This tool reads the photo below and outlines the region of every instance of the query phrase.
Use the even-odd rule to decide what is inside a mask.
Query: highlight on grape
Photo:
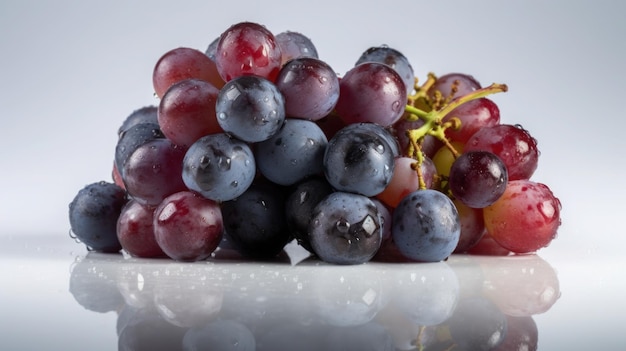
[[[339,74],[320,56],[311,38],[294,31],[274,33],[259,23],[243,22],[230,26],[212,40],[204,51],[185,47],[173,48],[154,61],[152,84],[157,103],[135,109],[121,121],[112,164],[112,179],[93,182],[80,189],[69,205],[70,235],[90,250],[141,257],[162,257],[184,262],[220,258],[220,252],[234,252],[244,259],[263,260],[279,258],[287,244],[294,242],[310,253],[311,258],[332,264],[354,265],[372,261],[399,262],[438,262],[454,254],[507,255],[533,253],[551,244],[560,225],[561,203],[548,186],[532,178],[539,161],[538,141],[520,125],[502,120],[495,97],[509,89],[506,84],[483,85],[468,73],[429,74],[423,82],[416,78],[410,60],[397,49],[384,45],[366,48],[347,72]]]

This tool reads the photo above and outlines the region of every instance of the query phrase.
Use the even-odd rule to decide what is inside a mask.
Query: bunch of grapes
[[[156,63],[153,73],[153,86],[159,105],[138,108],[120,124],[113,165],[113,180],[92,183],[81,189],[70,204],[71,235],[93,250],[104,252],[124,251],[135,257],[167,257],[182,261],[201,261],[230,248],[251,259],[273,259],[282,252],[286,244],[294,240],[315,257],[333,264],[358,264],[372,260],[429,262],[442,261],[454,253],[501,254],[533,252],[551,243],[560,224],[560,202],[546,185],[531,180],[540,156],[535,139],[522,126],[501,123],[499,108],[488,96],[508,90],[505,84],[482,85],[470,75],[455,73],[438,76],[432,74],[420,85],[406,56],[386,45],[368,48],[342,77],[320,58],[311,39],[297,32],[288,31],[274,34],[258,23],[240,22],[223,31],[204,51],[182,47],[169,50]]]

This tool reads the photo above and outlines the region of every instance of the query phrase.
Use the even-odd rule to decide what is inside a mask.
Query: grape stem
[[[465,103],[473,100],[485,97],[492,94],[509,91],[506,84],[494,83],[486,87],[478,89],[462,96],[456,97],[444,104],[441,108],[425,111],[415,106],[427,98],[425,94],[428,87],[432,86],[436,80],[435,74],[429,74],[428,78],[422,87],[416,87],[416,93],[408,99],[405,109],[407,120],[414,121],[421,119],[425,124],[415,129],[410,129],[406,131],[409,140],[408,155],[417,160],[417,165],[411,166],[418,172],[419,184],[420,189],[426,188],[420,169],[424,156],[420,146],[425,136],[429,135],[434,137],[443,142],[449,149],[455,158],[459,156],[458,152],[451,144],[445,134],[445,130],[449,128],[459,129],[461,126],[461,121],[454,116],[443,123],[443,118],[456,108]]]

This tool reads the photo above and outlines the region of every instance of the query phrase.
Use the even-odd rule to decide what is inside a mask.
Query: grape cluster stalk
[[[400,50],[384,45],[369,47],[356,57],[354,65],[341,75],[323,58],[309,37],[293,30],[275,33],[257,22],[239,22],[225,29],[202,50],[185,47],[172,48],[155,61],[151,85],[158,103],[133,110],[121,123],[113,156],[111,179],[92,182],[79,191],[69,205],[70,235],[91,250],[143,258],[166,257],[179,261],[198,261],[232,256],[252,260],[280,260],[288,243],[295,242],[314,259],[330,264],[353,265],[374,261],[395,262],[439,262],[454,254],[514,255],[535,252],[551,244],[560,225],[561,203],[548,186],[533,179],[540,155],[536,139],[520,125],[504,122],[494,96],[508,90],[508,85],[499,83],[483,86],[476,78],[466,73],[429,74],[420,86],[410,60]]]

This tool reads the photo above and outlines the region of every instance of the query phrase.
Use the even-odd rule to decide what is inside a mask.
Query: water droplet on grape
[[[200,168],[204,169],[205,168],[210,164],[210,158],[204,155],[200,157],[199,164]]]
[[[368,237],[373,235],[376,231],[378,227],[376,224],[376,222],[372,217],[368,215],[363,221],[361,226],[363,230]]]
[[[232,181],[230,185],[231,187],[236,188],[238,185],[238,181],[234,180],[236,181]]]
[[[219,157],[218,160],[218,169],[222,171],[226,171],[230,170],[231,166],[231,159],[228,157]]]
[[[401,102],[397,100],[393,102],[391,107],[393,111],[397,112],[398,111],[399,111],[401,107]]]
[[[221,120],[225,120],[229,117],[228,116],[225,112],[222,112],[218,113],[218,118]]]
[[[338,232],[342,234],[347,234],[350,228],[350,223],[348,222],[344,219],[341,219],[336,222],[335,227]]]

